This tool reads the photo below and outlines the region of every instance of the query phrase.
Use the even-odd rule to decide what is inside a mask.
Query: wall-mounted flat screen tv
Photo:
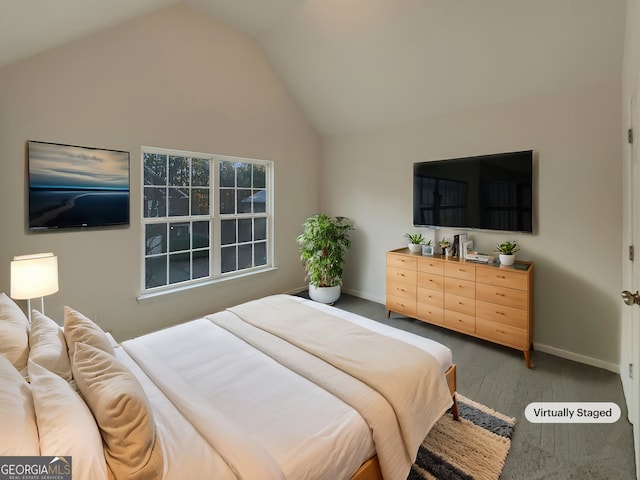
[[[413,182],[413,222],[415,226],[445,227],[467,229],[495,230],[533,233],[533,150],[523,151],[414,163]]]
[[[128,225],[130,220],[130,193],[129,152],[59,144],[36,141],[28,141],[28,182],[29,188],[28,211],[29,230],[41,230],[67,228],[81,228]]]

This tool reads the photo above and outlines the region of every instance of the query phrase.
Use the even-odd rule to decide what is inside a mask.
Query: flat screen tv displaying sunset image
[[[28,141],[28,176],[29,192],[28,221],[30,230],[41,230],[65,228],[81,228],[125,225],[129,225],[129,201],[130,191],[129,168],[129,152],[59,144],[35,141]]]

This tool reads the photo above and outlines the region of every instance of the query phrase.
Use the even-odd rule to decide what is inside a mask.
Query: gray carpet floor
[[[604,479],[629,480],[636,479],[632,428],[627,419],[627,411],[619,376],[611,372],[539,352],[532,352],[532,363],[536,368],[527,369],[521,352],[453,332],[393,313],[390,319],[386,319],[386,310],[384,305],[343,294],[335,306],[432,339],[451,348],[457,368],[458,391],[465,396],[517,419],[512,445],[501,480]],[[534,424],[527,421],[524,415],[525,406],[534,401],[591,401],[614,402],[621,407],[622,418],[613,424]]]

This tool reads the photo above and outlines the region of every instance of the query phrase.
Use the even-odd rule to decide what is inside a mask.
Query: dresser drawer
[[[416,285],[417,272],[414,270],[409,270],[401,268],[393,267],[387,267],[386,278],[387,285],[397,283],[401,283],[407,285],[411,285],[415,287]]]
[[[387,295],[386,300],[386,304],[387,310],[405,314],[409,316],[416,316],[416,302],[414,298],[414,300],[398,297],[391,295]]]
[[[475,299],[476,297],[476,286],[475,282],[464,280],[459,279],[455,278],[446,277],[444,278],[445,284],[445,294],[451,294],[461,296],[468,298]]]
[[[399,298],[411,300],[416,301],[416,290],[415,286],[409,285],[403,283],[395,282],[388,282],[386,289],[386,294],[394,296]]]
[[[444,302],[444,306],[446,310],[451,310],[473,316],[475,313],[475,305],[476,301],[472,299],[447,293],[446,292]]]
[[[444,324],[444,312],[443,308],[419,302],[417,305],[417,314],[420,319],[423,319],[431,323],[442,325]]]
[[[445,310],[444,315],[444,325],[449,328],[467,333],[475,333],[476,330],[475,325],[476,322],[475,317],[461,313],[449,310]]]
[[[418,272],[422,272],[441,276],[444,275],[444,270],[445,266],[444,262],[432,259],[426,258],[418,258],[418,266],[417,268]]]
[[[424,288],[418,287],[417,292],[417,302],[435,306],[442,307],[444,302],[444,294],[442,291],[438,291]]]
[[[524,274],[519,273],[500,268],[478,268],[476,271],[476,281],[480,283],[517,289],[522,290],[528,290],[528,276]]]
[[[444,277],[443,276],[420,272],[417,272],[417,286],[437,291],[444,291]]]
[[[526,330],[505,325],[493,322],[487,320],[477,319],[476,324],[476,333],[479,337],[502,344],[522,349],[529,349],[527,334]]]
[[[414,257],[410,256],[391,253],[387,253],[387,267],[396,267],[408,269],[413,270],[417,270],[418,256]]]
[[[464,263],[451,262],[445,264],[445,276],[465,280],[471,281],[475,281],[475,266]]]
[[[524,329],[528,328],[528,311],[478,300],[476,302],[476,314],[477,318],[491,321],[502,324]]]
[[[523,310],[527,310],[528,304],[529,293],[526,291],[478,283],[476,286],[476,296],[477,300],[485,301],[491,303],[517,308]]]

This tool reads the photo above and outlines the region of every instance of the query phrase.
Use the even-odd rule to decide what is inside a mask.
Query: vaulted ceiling
[[[542,94],[599,83],[620,81],[623,49],[626,0],[217,0],[26,0],[0,0],[0,67],[138,16],[175,4],[181,3],[231,26],[254,38],[319,132],[324,135],[339,134],[392,125]]]

